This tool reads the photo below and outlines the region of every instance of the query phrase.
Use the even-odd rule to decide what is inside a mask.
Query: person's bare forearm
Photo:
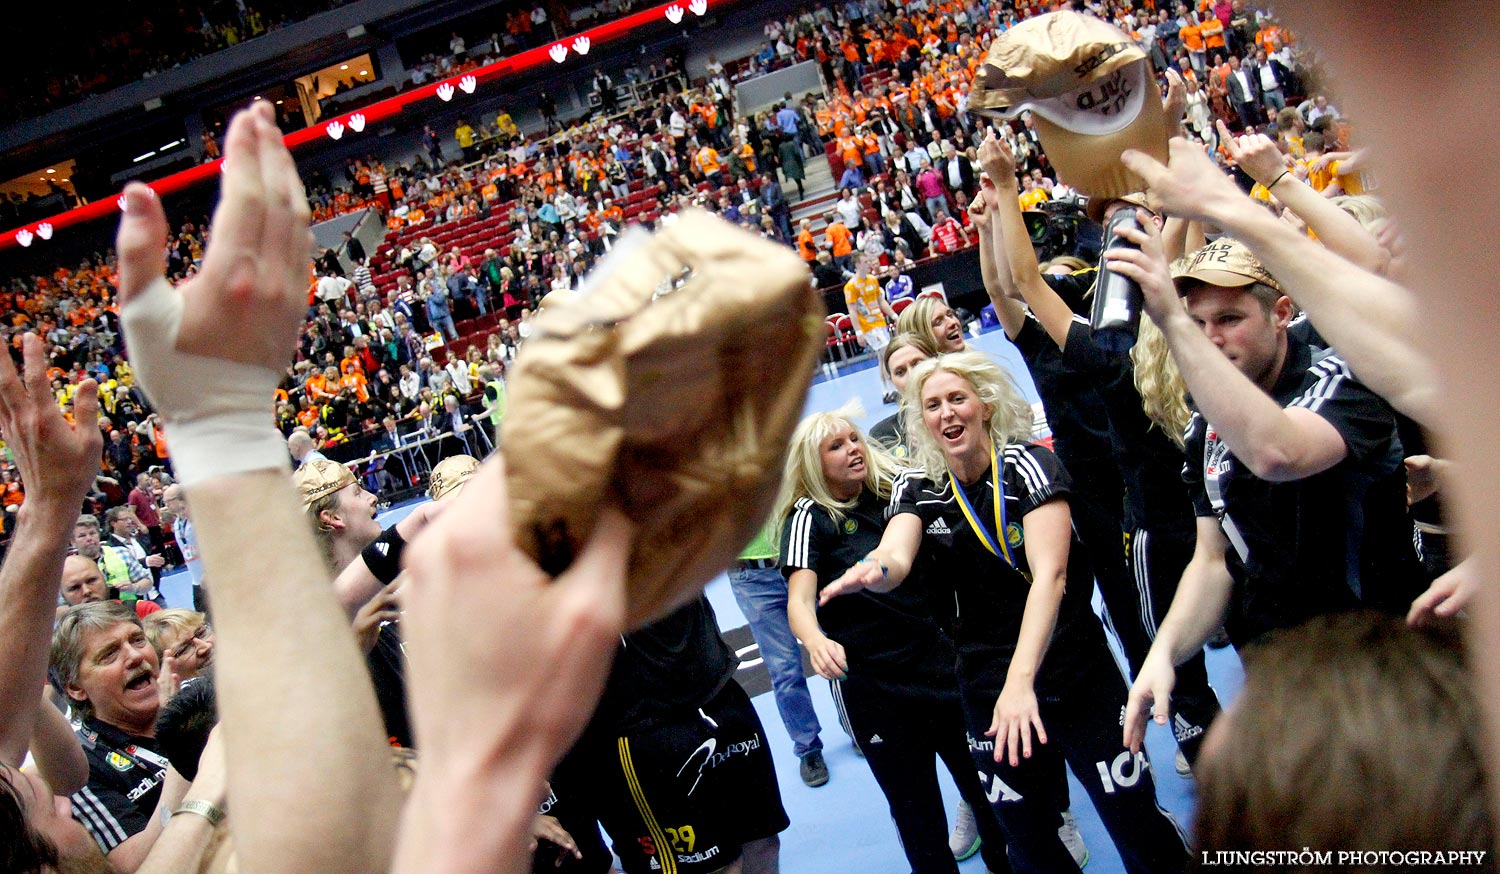
[[[1222,624],[1230,602],[1233,580],[1227,568],[1223,550],[1225,539],[1217,521],[1211,517],[1198,517],[1198,542],[1194,555],[1184,571],[1166,617],[1162,621],[1151,650],[1152,655],[1160,653],[1169,659],[1174,667],[1186,661],[1202,649],[1208,639]]]
[[[1203,417],[1212,424],[1231,452],[1257,476],[1276,482],[1301,478],[1329,467],[1327,446],[1312,438],[1303,415],[1317,416],[1304,410],[1285,410],[1268,394],[1244,375],[1182,310],[1174,309],[1160,325],[1189,392]]]
[[[359,557],[339,572],[333,583],[333,587],[340,605],[351,621],[360,609],[374,597],[384,585],[372,572],[363,557]]]
[[[1021,521],[1029,543],[1028,555],[1032,557],[1033,580],[1027,596],[1016,646],[1007,674],[1007,683],[1014,680],[1033,684],[1052,637],[1066,585],[1066,568],[1071,536],[1071,517],[1068,504],[1061,500],[1055,500],[1033,510]]]
[[[154,850],[163,833],[162,824],[164,817],[179,806],[188,787],[187,782],[174,770],[169,770],[156,805],[146,827],[115,847],[108,855],[108,859],[114,870],[120,874],[136,874]]]
[[[402,840],[391,871],[395,874],[526,874],[531,871],[530,826],[534,817],[540,788],[546,777],[546,766],[535,760],[530,764],[505,757],[494,761],[476,762],[463,774],[447,776],[429,772],[425,762],[416,782],[401,825]]]
[[[212,581],[217,641],[215,659],[221,715],[227,743],[231,809],[236,811],[237,850],[247,872],[364,872],[388,869],[392,857],[400,799],[372,687],[345,616],[336,601],[310,528],[284,472],[269,470],[222,477],[192,487],[191,498],[202,556]],[[264,774],[268,762],[279,763],[274,780]]]
[[[1193,250],[1188,248],[1190,222],[1179,217],[1167,217],[1163,223],[1162,232],[1162,244],[1165,257],[1170,261],[1183,257],[1188,252]]]
[[[996,222],[1003,241],[1002,247],[1009,274],[1009,291],[1019,294],[1059,349],[1065,346],[1073,314],[1070,308],[1041,277],[1035,252],[1020,207],[1012,176],[1009,181],[998,186],[998,200]]]
[[[787,610],[789,628],[797,638],[807,644],[821,637],[823,633],[816,617],[816,595],[817,581],[815,573],[807,569],[799,569],[789,581],[789,590]],[[803,577],[804,572],[812,577],[810,581]]]
[[[136,870],[135,874],[182,874],[182,872],[199,870],[205,853],[210,849],[214,839],[214,828],[204,817],[194,814],[178,814],[172,816],[166,827],[157,838],[145,859]]]
[[[89,771],[87,759],[76,735],[64,714],[43,695],[39,695],[35,723],[29,748],[39,773],[57,795],[69,795],[83,788],[88,780]]]
[[[1283,204],[1304,221],[1327,249],[1343,257],[1359,268],[1374,273],[1384,270],[1389,261],[1389,255],[1379,244],[1373,234],[1365,230],[1358,220],[1295,176],[1288,173],[1275,180],[1268,188]]]
[[[1367,385],[1401,411],[1431,428],[1435,425],[1439,387],[1430,360],[1417,349],[1415,327],[1421,322],[1414,300],[1404,288],[1364,270],[1285,225],[1246,199],[1216,218],[1219,224],[1252,249],[1265,268],[1277,277],[1323,335]]]
[[[987,296],[1007,337],[1014,339],[1020,332],[1024,324],[1025,314],[1023,305],[1015,298],[1007,295],[1008,275],[1009,267],[1003,251],[1003,247],[998,239],[999,227],[992,216],[988,226],[979,228],[979,243],[982,278]]]
[[[31,739],[36,715],[35,700],[46,681],[50,633],[70,530],[77,517],[77,506],[49,499],[45,494],[31,494],[20,513],[9,551],[0,567],[0,641],[4,642],[6,666],[0,673],[0,751],[25,750]]]

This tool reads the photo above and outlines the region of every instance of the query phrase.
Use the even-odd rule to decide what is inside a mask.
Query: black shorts
[[[732,680],[703,707],[626,736],[596,742],[584,755],[593,765],[589,794],[627,874],[698,874],[720,870],[738,857],[742,844],[777,834],[788,826],[766,734],[747,694]]]

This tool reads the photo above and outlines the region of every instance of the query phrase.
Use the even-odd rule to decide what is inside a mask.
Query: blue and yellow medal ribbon
[[[983,525],[959,482],[950,469],[949,473],[951,485],[962,512],[981,543],[991,554],[1001,558],[1014,568],[1016,564],[1006,537],[1005,495],[1000,475],[1001,467],[993,441],[991,448],[992,466],[992,482],[994,497],[995,534]]]

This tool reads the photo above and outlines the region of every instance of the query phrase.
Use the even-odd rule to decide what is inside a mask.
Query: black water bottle
[[[1132,348],[1136,341],[1143,308],[1143,293],[1137,282],[1111,269],[1109,261],[1102,255],[1095,289],[1091,319],[1093,342],[1102,349],[1115,353],[1125,352]],[[1115,229],[1122,227],[1142,230],[1134,208],[1122,208],[1115,211],[1104,229],[1104,253],[1112,249],[1140,249],[1138,245],[1115,235]]]

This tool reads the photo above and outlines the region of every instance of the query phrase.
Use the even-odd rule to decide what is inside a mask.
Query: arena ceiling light
[[[686,8],[679,2],[658,5],[589,29],[568,41],[580,57],[599,45],[619,40],[645,28],[659,28],[663,17],[675,25],[682,21],[688,9],[701,18],[711,8],[735,4],[742,0],[689,0]],[[447,80],[407,91],[359,109],[366,127],[406,111],[410,107],[417,111],[425,101],[435,97],[444,102],[451,101],[457,90],[454,81]],[[500,59],[470,72],[456,82],[461,87],[465,78],[472,78],[476,86],[520,73],[547,62],[555,49],[562,56],[556,63],[567,62],[569,44],[558,43],[528,50]],[[221,159],[200,164],[148,183],[149,187],[159,195],[171,194],[210,180],[220,173]],[[121,196],[112,201],[106,197],[46,219],[56,232],[69,226],[116,215],[112,202],[123,212],[125,199]],[[327,124],[316,124],[283,137],[284,142],[292,151],[327,136],[339,140],[347,130],[359,133],[352,116],[344,120],[335,119]],[[30,226],[12,229],[0,236],[0,249],[21,245],[30,246],[37,236]],[[158,150],[136,158],[135,163],[155,157]],[[332,134],[335,123],[339,134]]]

